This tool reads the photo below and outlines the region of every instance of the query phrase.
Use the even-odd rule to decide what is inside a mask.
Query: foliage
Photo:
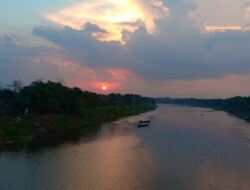
[[[200,107],[206,107],[221,110],[223,110],[242,118],[247,119],[245,120],[250,120],[250,97],[244,97],[236,96],[238,97],[234,97],[226,99],[196,99],[192,98],[186,99],[181,99],[161,98],[155,100],[159,103],[176,104],[183,105],[188,105]]]
[[[142,97],[138,95],[130,94],[125,95],[117,94],[103,95],[85,91],[78,88],[71,88],[64,86],[60,83],[48,81],[49,82],[35,81],[30,86],[21,87],[21,83],[14,82],[15,86],[12,90],[6,89],[0,89],[0,145],[4,143],[24,143],[37,142],[37,140],[46,144],[52,144],[62,142],[69,139],[80,138],[83,132],[94,126],[96,126],[104,122],[119,118],[125,116],[141,113],[155,108],[155,103],[154,99]]]
[[[49,114],[51,113],[58,114],[89,115],[89,110],[93,110],[107,106],[114,106],[152,104],[154,104],[154,100],[149,98],[145,98],[138,95],[129,94],[127,95],[116,94],[104,95],[83,91],[78,88],[71,88],[64,86],[60,83],[51,82],[51,81],[45,83],[41,81],[37,81],[28,86],[24,87],[17,91],[5,90],[7,89],[0,90],[0,115],[11,116],[20,116],[24,114],[25,110],[29,110],[29,113],[40,114]]]
[[[37,130],[37,127],[34,122],[33,122],[19,118],[17,119],[13,119],[7,126],[3,127],[0,131],[0,138],[1,136],[3,140],[11,140],[17,142],[24,141],[28,141],[34,138],[34,136]]]

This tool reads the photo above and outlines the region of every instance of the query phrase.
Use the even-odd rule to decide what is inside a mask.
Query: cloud
[[[133,85],[128,85],[122,89],[125,93],[126,91],[148,95],[146,96],[162,97],[166,96],[171,97],[188,98],[186,97],[207,98],[226,98],[234,96],[249,96],[250,90],[247,86],[248,86],[250,79],[250,74],[243,74],[245,75],[239,74],[241,75],[226,75],[222,77],[218,78],[203,79],[177,80],[170,80],[166,81],[160,80],[161,81],[147,80],[133,79]]]
[[[45,17],[52,22],[62,26],[67,26],[76,29],[81,30],[86,23],[90,22],[104,29],[107,33],[101,36],[94,36],[98,39],[104,41],[108,41],[113,40],[122,41],[122,36],[121,31],[126,30],[132,32],[134,31],[143,24],[147,29],[148,32],[152,33],[156,31],[155,20],[167,15],[169,10],[163,3],[161,0],[146,0],[148,1],[140,0],[85,0],[61,9],[53,13],[49,13],[45,14]]]
[[[56,53],[56,49],[50,49],[47,47],[30,47],[24,46],[19,43],[19,37],[12,35],[4,35],[0,37],[0,76],[1,84],[7,84],[14,80],[19,79],[26,83],[26,84],[33,80],[36,80],[40,78],[53,79],[60,78],[60,74],[57,71],[55,67],[45,62],[42,64],[33,64],[32,60],[36,59],[44,55],[49,55],[51,52]]]
[[[107,31],[103,29],[96,25],[89,22],[85,24],[84,27],[85,31],[92,33],[103,33],[103,34],[107,33]]]
[[[244,4],[245,0],[209,0],[211,1],[205,0],[196,0],[197,2],[197,9],[201,12],[202,12],[204,20],[205,21],[207,25],[217,25],[221,26],[234,25],[242,25],[246,24],[247,20],[244,9],[245,5]]]
[[[67,54],[71,59],[75,59],[79,62],[90,67],[105,67],[114,66],[114,65],[118,67],[125,64],[129,63],[129,56],[127,53],[126,49],[122,48],[121,43],[112,41],[110,42],[102,42],[94,38],[89,32],[84,29],[78,30],[66,27],[62,29],[57,29],[50,27],[38,27],[33,29],[33,34],[37,36],[42,37],[54,43],[62,48],[65,54]],[[124,57],[128,57],[125,60]]]
[[[142,78],[153,80],[175,80],[207,78],[217,78],[222,77],[227,74],[246,73],[250,71],[250,67],[248,63],[250,57],[247,52],[250,36],[248,31],[236,26],[227,26],[227,24],[239,24],[244,22],[242,15],[244,11],[243,1],[229,0],[231,1],[219,0],[218,4],[214,1],[201,0],[201,1],[182,0],[176,2],[172,1],[168,1],[169,8],[164,6],[163,1],[148,1],[149,3],[142,1],[134,1],[136,6],[141,7],[147,13],[154,15],[151,20],[154,22],[154,28],[158,28],[158,32],[152,35],[146,25],[138,24],[142,21],[133,20],[135,22],[127,21],[116,22],[120,25],[133,26],[138,26],[133,32],[125,29],[121,31],[122,38],[127,43],[122,47],[120,43],[104,41],[100,42],[93,34],[89,33],[87,27],[69,28],[69,27],[58,29],[47,27],[39,27],[34,29],[33,33],[55,43],[62,48],[70,58],[75,60],[83,65],[93,68],[129,68]],[[94,1],[93,4],[82,4],[81,10],[88,9],[89,12],[93,12],[98,7],[105,4],[105,10],[111,7],[120,5],[119,3],[114,5],[114,1],[104,2]],[[91,26],[101,33],[109,32],[98,23],[91,24]],[[233,16],[220,11],[230,6],[233,11]],[[172,10],[169,18],[161,17],[162,11],[169,12],[170,8]],[[73,7],[63,9],[64,11],[75,10]],[[212,31],[216,33],[207,33],[203,30]],[[120,1],[124,3],[132,3],[129,1]],[[212,14],[214,8],[216,13]],[[215,26],[221,23],[221,26]],[[207,24],[216,24],[210,26]]]
[[[238,30],[242,30],[242,26],[206,26],[205,29],[209,32],[219,32],[217,31],[222,32],[224,32],[230,30],[234,31],[233,30],[237,31]]]
[[[64,41],[58,48],[51,47],[51,48],[41,46],[31,47],[22,46],[22,45],[16,42],[19,37],[8,35],[0,36],[0,76],[1,84],[8,84],[12,81],[18,79],[22,80],[26,84],[37,79],[52,80],[56,81],[59,80],[63,80],[68,85],[81,87],[82,89],[94,91],[98,92],[101,88],[100,84],[104,84],[108,87],[107,94],[111,90],[116,91],[121,85],[126,83],[126,78],[131,75],[130,71],[124,69],[101,67],[97,65],[93,67],[92,64],[88,65],[82,62],[78,62],[77,58],[70,58],[75,56],[71,54],[78,46],[75,45],[75,41],[72,41],[72,51],[69,52],[65,49],[61,48],[62,44],[66,46],[69,45],[68,41]],[[84,39],[90,37],[88,31],[84,31],[86,35]],[[52,43],[59,42],[61,38],[59,37],[57,40]],[[98,43],[102,43],[97,40],[93,39]],[[88,49],[85,50],[89,51],[93,48]],[[79,61],[82,57],[78,57]]]
[[[242,27],[248,20],[245,8],[249,6],[242,0],[237,1],[233,0],[219,0],[217,6],[216,1],[200,0],[168,0],[167,3],[163,1],[145,1],[141,0],[131,1],[116,1],[127,5],[121,9],[120,4],[110,0],[101,1],[97,0],[91,1],[87,0],[67,7],[50,14],[50,16],[59,20],[51,20],[57,24],[61,23],[62,27],[52,26],[42,26],[33,28],[33,35],[47,40],[56,46],[48,47],[28,47],[18,44],[18,37],[10,36],[0,36],[0,61],[1,67],[0,76],[8,77],[5,73],[8,69],[12,71],[11,75],[22,79],[21,73],[26,77],[32,75],[29,80],[37,78],[64,78],[68,85],[76,85],[86,89],[94,89],[104,85],[112,86],[114,91],[125,92],[139,92],[149,95],[153,92],[161,94],[169,90],[193,95],[192,88],[195,94],[198,90],[197,86],[209,85],[216,81],[220,81],[217,90],[227,84],[227,91],[229,95],[230,83],[234,80],[240,82],[249,81],[249,77],[238,79],[242,76],[248,76],[250,72],[250,56],[249,52],[250,46],[250,33],[247,24]],[[145,17],[138,19],[130,17],[127,19],[119,16],[118,12],[127,11],[126,7],[130,3],[139,8]],[[110,20],[101,17],[114,8],[113,17],[117,17],[118,21],[110,24]],[[231,8],[233,11],[232,16],[220,11]],[[159,87],[163,90],[153,90]],[[240,76],[231,78],[227,76]],[[17,68],[20,72],[13,71]],[[236,82],[233,87],[236,90]],[[208,33],[206,30],[214,31]],[[113,38],[113,33],[117,38]]]
[[[247,0],[209,0],[211,1],[205,0],[195,0],[196,4],[196,8],[192,12],[194,17],[201,22],[204,28],[207,32],[223,32],[233,30],[244,30],[248,29],[248,27],[244,27],[250,23],[250,19],[248,9],[249,11],[249,1]]]
[[[2,35],[4,36],[0,36],[0,46],[3,46],[1,47],[6,46],[11,46],[17,44],[17,37],[14,35]]]
[[[247,50],[250,48],[250,32],[239,32],[235,31],[205,35],[198,31],[189,29],[189,35],[182,36],[183,34],[181,31],[172,33],[166,29],[157,35],[149,35],[145,28],[141,28],[137,30],[132,34],[130,39],[124,47],[118,43],[112,42],[100,42],[87,33],[84,29],[80,30],[76,30],[68,28],[61,29],[45,28],[35,28],[34,33],[55,43],[62,48],[68,56],[82,64],[92,68],[129,68],[145,79],[160,80],[174,80],[183,79],[206,78],[220,77],[226,74],[239,73],[245,73],[250,72],[250,66],[248,63],[250,56]]]

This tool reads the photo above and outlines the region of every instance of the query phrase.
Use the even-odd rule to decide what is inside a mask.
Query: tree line
[[[185,98],[181,99],[175,98],[159,98],[155,100],[159,103],[174,104],[183,105],[187,105],[201,107],[206,107],[226,111],[237,116],[245,119],[250,121],[250,97],[245,97],[237,96],[235,97],[224,99],[205,99]]]
[[[83,91],[79,88],[70,88],[64,85],[59,82],[54,82],[50,81],[46,82],[40,81],[34,81],[28,86],[23,87],[21,83],[15,80],[10,88],[0,89],[0,116],[21,116],[28,113],[37,114],[64,114],[79,115],[83,114],[88,110],[101,109],[99,108],[110,106],[116,106],[139,105],[153,105],[155,101],[151,98],[141,97],[140,95],[130,94],[122,95],[113,93],[108,95],[104,95],[86,91]]]

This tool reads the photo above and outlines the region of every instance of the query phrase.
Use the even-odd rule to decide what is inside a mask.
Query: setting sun
[[[99,92],[104,92],[102,93],[110,92],[114,92],[112,91],[120,85],[118,83],[106,82],[97,82],[92,84],[94,89],[95,89]]]
[[[109,88],[107,86],[103,85],[102,88],[103,91],[105,91]]]

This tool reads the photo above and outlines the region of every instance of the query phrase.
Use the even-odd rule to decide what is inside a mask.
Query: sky
[[[69,86],[76,86],[83,89],[105,94],[113,92],[118,93],[134,93],[146,96],[161,97],[182,97],[213,98],[250,95],[250,0],[52,0],[27,0],[23,1],[17,0],[0,1],[0,84],[3,88],[14,80],[20,80],[27,85],[32,81],[40,79],[45,80],[60,81]]]

